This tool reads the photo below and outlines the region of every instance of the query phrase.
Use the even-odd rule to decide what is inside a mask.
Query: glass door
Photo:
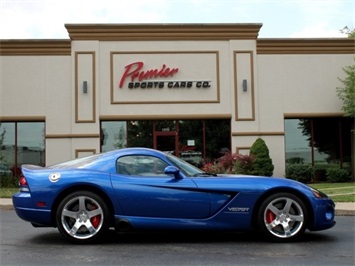
[[[176,120],[161,120],[159,121],[154,121],[153,125],[154,131],[154,144],[153,142],[154,149],[161,150],[159,151],[169,152],[175,155],[179,155],[179,149],[178,124]]]

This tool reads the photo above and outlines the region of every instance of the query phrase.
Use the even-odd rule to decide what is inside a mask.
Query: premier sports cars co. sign
[[[137,52],[111,52],[111,104],[120,103],[124,104],[131,103],[213,103],[219,102],[219,74],[218,67],[219,55],[217,51],[206,51],[204,52]]]
[[[125,70],[120,80],[119,88],[123,88],[124,85],[127,79],[128,81],[128,89],[140,88],[144,89],[157,88],[161,89],[166,87],[169,88],[191,88],[194,86],[198,88],[210,88],[210,81],[154,81],[154,80],[167,78],[172,77],[179,72],[179,68],[171,68],[164,64],[159,68],[151,69],[144,69],[144,62],[134,62],[125,66]]]

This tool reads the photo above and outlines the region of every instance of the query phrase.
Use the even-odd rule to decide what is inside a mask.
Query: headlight
[[[311,187],[310,188],[312,192],[316,198],[328,198],[328,196],[324,193],[318,190]]]

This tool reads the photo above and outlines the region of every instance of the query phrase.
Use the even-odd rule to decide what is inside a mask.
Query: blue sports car
[[[222,230],[241,231],[254,230],[272,241],[290,241],[299,238],[306,229],[314,231],[327,229],[335,226],[333,201],[323,193],[298,182],[284,178],[232,175],[215,175],[203,172],[199,169],[172,155],[155,150],[143,148],[128,148],[90,156],[47,167],[42,167],[31,165],[23,165],[19,192],[13,195],[13,204],[19,217],[37,227],[56,227],[65,238],[76,243],[86,243],[98,240],[111,228],[118,230]]]

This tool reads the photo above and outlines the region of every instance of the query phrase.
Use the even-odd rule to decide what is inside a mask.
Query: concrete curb
[[[355,202],[336,202],[335,213],[336,216],[355,216]]]
[[[355,216],[355,202],[337,202],[336,204],[335,215],[338,216]],[[7,210],[13,210],[12,199],[10,198],[0,198],[0,209]]]

